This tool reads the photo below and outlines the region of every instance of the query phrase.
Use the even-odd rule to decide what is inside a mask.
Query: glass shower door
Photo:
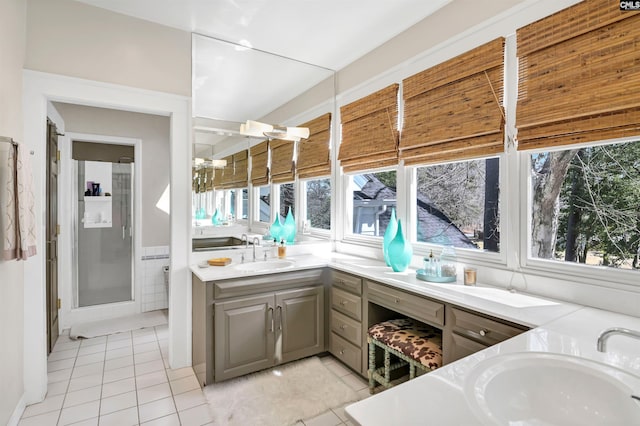
[[[133,300],[133,231],[132,227],[133,181],[133,163],[116,163],[89,161],[78,161],[78,201],[77,242],[76,246],[77,260],[76,282],[77,294],[77,306],[81,307],[129,301]]]

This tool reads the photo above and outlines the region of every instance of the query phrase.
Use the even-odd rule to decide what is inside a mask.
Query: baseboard
[[[23,414],[26,407],[25,399],[25,395],[24,392],[14,410],[12,415],[9,419],[7,425],[8,426],[17,426],[22,415]]]

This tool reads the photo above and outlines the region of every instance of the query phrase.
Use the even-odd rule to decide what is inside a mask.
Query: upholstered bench
[[[440,330],[420,323],[412,319],[396,319],[375,324],[369,328],[367,339],[369,346],[369,391],[373,394],[377,382],[388,388],[392,387],[391,380],[391,371],[409,365],[409,379],[413,379],[416,375],[416,368],[426,372],[439,368],[442,364],[442,334]],[[376,346],[384,350],[384,367],[376,367]],[[391,355],[397,357],[398,361],[391,364]]]

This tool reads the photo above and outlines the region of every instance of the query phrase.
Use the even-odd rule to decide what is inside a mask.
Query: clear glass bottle
[[[454,247],[449,245],[444,247],[440,255],[440,275],[443,277],[456,277],[457,263],[457,259]]]

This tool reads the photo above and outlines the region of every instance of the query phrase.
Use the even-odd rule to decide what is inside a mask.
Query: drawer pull
[[[346,324],[342,324],[340,327],[340,329],[344,330],[348,327],[347,326]]]
[[[396,298],[395,297],[394,301],[396,304],[400,303],[400,299]]]
[[[485,337],[489,332],[489,330],[481,329],[479,332],[480,336]]]
[[[339,353],[340,355],[344,355],[344,351],[345,353],[344,349],[340,350]]]
[[[341,305],[345,306],[349,303],[348,302],[347,300],[343,300],[339,303],[341,303]]]
[[[344,280],[340,279],[338,279],[337,278],[336,283],[343,285],[345,284]]]

